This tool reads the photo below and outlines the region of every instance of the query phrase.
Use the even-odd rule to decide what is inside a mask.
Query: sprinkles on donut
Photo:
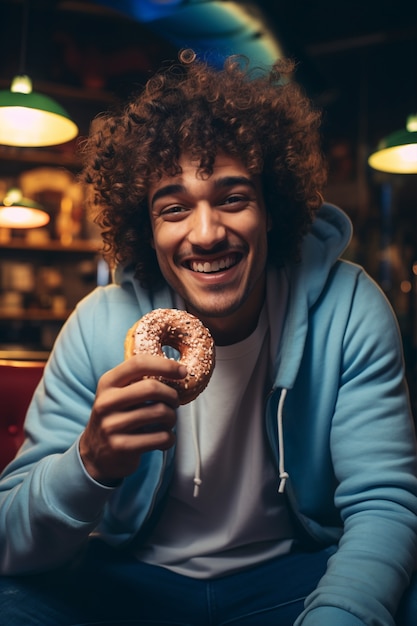
[[[187,368],[187,374],[185,378],[177,380],[158,378],[163,382],[171,386],[177,390],[181,404],[186,404],[196,398],[206,387],[214,370],[215,356],[214,341],[209,331],[197,317],[185,311],[177,309],[155,309],[142,317],[128,331],[125,341],[125,359],[139,353],[144,353],[168,358],[162,349],[168,346],[179,352],[179,361]]]

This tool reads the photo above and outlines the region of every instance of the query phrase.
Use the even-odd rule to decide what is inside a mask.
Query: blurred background
[[[355,235],[345,257],[362,264],[386,293],[396,313],[402,335],[413,408],[417,412],[417,169],[404,172],[385,172],[370,166],[367,159],[387,136],[405,130],[408,117],[417,114],[417,0],[318,0],[314,3],[300,0],[234,2],[226,0],[116,0],[98,1],[32,0],[0,0],[0,201],[5,206],[13,188],[47,214],[48,223],[34,227],[0,222],[0,358],[46,358],[60,327],[78,300],[96,285],[109,281],[108,269],[100,257],[98,235],[84,211],[82,193],[75,179],[80,166],[76,149],[78,141],[85,135],[94,116],[132,94],[164,61],[176,59],[179,48],[191,47],[217,65],[231,53],[246,53],[253,64],[267,66],[279,56],[292,56],[298,63],[295,78],[324,113],[323,146],[330,165],[326,199],[342,207],[353,220]],[[29,74],[35,91],[48,96],[62,106],[77,127],[76,136],[55,145],[16,145],[13,139],[2,137],[2,129],[11,130],[1,116],[15,75]]]

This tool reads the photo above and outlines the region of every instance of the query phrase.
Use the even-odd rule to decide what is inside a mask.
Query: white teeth
[[[226,257],[226,258],[212,262],[191,262],[191,269],[196,272],[205,273],[210,273],[219,271],[219,269],[228,269],[232,264],[234,260],[230,257]]]

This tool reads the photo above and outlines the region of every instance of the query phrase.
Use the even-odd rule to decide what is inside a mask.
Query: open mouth
[[[189,267],[192,271],[200,273],[215,273],[220,272],[234,266],[238,263],[240,257],[235,254],[219,259],[210,262],[208,261],[192,261],[189,263]]]

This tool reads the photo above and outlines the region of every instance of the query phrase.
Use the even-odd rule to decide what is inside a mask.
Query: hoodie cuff
[[[82,462],[79,452],[79,439],[64,453],[54,459],[53,469],[49,478],[50,483],[51,504],[65,515],[69,517],[84,523],[93,521],[100,517],[104,506],[115,489],[101,484],[94,480],[87,472]]]
[[[365,623],[358,617],[342,609],[335,607],[320,607],[304,613],[304,619],[302,615],[295,622],[294,626],[365,626]]]

